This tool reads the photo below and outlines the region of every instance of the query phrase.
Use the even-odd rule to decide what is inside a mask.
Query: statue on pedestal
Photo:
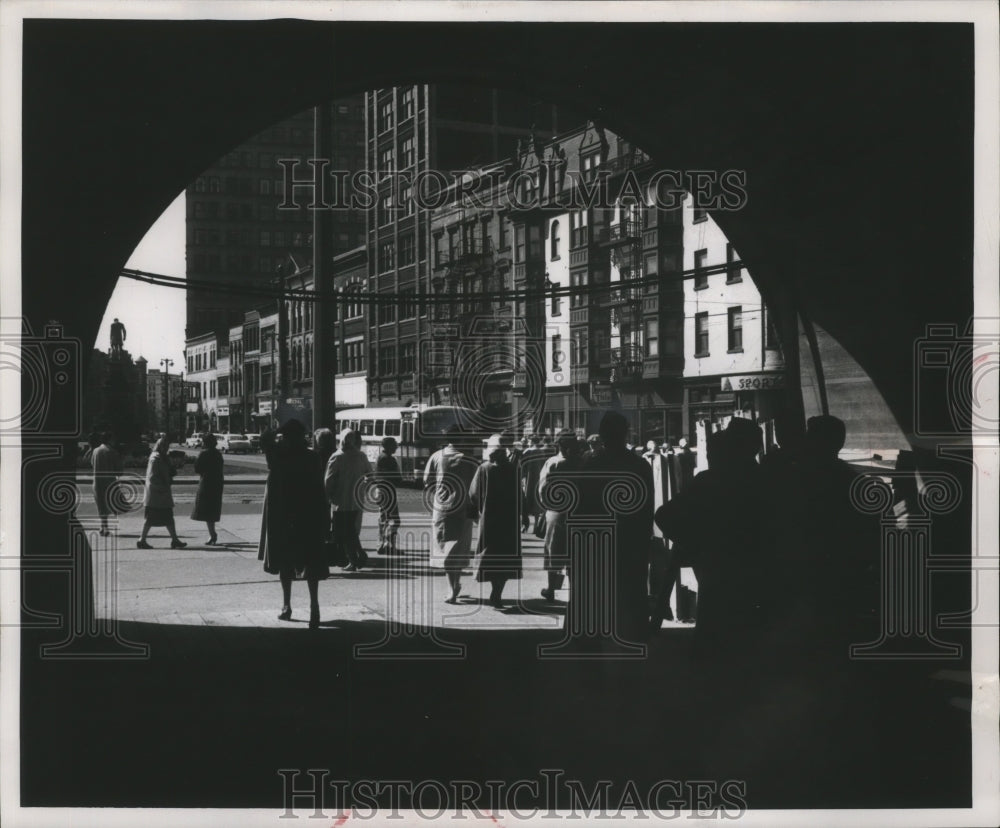
[[[110,354],[112,359],[119,360],[122,358],[123,344],[126,337],[126,330],[124,325],[116,317],[111,326],[110,335],[111,349]]]

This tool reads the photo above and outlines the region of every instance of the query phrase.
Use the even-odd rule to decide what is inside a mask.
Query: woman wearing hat
[[[326,468],[324,482],[326,499],[336,508],[333,516],[334,538],[346,554],[348,561],[345,571],[352,572],[360,570],[369,561],[360,541],[360,531],[363,518],[365,479],[372,471],[371,464],[361,449],[362,443],[360,432],[346,429],[341,435],[341,448],[331,456]]]
[[[477,554],[481,555],[477,578],[480,583],[488,581],[491,585],[490,604],[498,609],[502,607],[502,593],[507,580],[522,578],[519,516],[523,496],[517,471],[509,459],[500,434],[494,434],[488,440],[485,453],[488,458],[477,470],[470,487],[470,501],[473,508],[480,516],[480,527]]]
[[[278,620],[290,620],[293,614],[290,604],[291,584],[297,575],[305,575],[310,597],[310,630],[319,627],[318,581],[330,575],[324,556],[324,542],[329,514],[323,487],[323,469],[318,455],[307,446],[305,426],[299,421],[292,418],[280,430],[281,442],[270,429],[261,435],[261,445],[266,457],[269,471],[266,486],[262,529],[258,557],[267,573],[279,575],[283,596],[283,605]]]
[[[460,595],[462,571],[470,562],[474,518],[471,513],[469,502],[469,488],[477,469],[477,462],[458,447],[464,433],[460,425],[454,424],[448,428],[445,446],[430,457],[425,467],[424,476],[425,489],[432,492],[432,529],[434,545],[430,559],[431,567],[445,568],[452,594],[445,601],[454,604]]]
[[[195,463],[195,471],[200,477],[193,510],[191,516],[192,520],[206,522],[210,536],[207,545],[214,545],[218,540],[214,525],[220,520],[224,481],[224,462],[221,454],[217,449],[217,439],[213,433],[206,433],[203,438],[204,449],[198,456]]]
[[[171,491],[172,481],[175,471],[168,460],[169,440],[164,434],[157,443],[154,451],[150,456],[147,468],[144,498],[145,520],[137,547],[141,549],[152,549],[146,541],[150,527],[166,527],[171,537],[171,548],[184,548],[187,544],[181,541],[176,532],[173,511],[173,501]]]

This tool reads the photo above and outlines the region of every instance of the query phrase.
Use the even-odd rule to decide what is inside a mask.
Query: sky
[[[160,368],[160,360],[165,357],[174,361],[171,372],[177,373],[183,366],[184,337],[186,313],[185,290],[151,285],[120,277],[105,312],[95,347],[108,351],[110,325],[116,316],[126,327],[125,349],[135,358],[146,357],[149,369]],[[127,262],[126,267],[176,277],[185,277],[185,200],[183,190],[147,232]]]

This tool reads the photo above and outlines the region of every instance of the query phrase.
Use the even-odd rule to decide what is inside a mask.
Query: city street
[[[103,602],[102,616],[113,613],[119,620],[171,624],[249,627],[307,628],[308,598],[305,582],[293,585],[293,623],[278,622],[281,599],[278,577],[266,574],[257,558],[264,487],[261,482],[227,481],[217,546],[206,545],[207,525],[189,519],[196,488],[195,480],[179,476],[174,484],[175,516],[178,534],[189,546],[184,549],[171,549],[166,529],[152,529],[148,538],[153,550],[136,549],[143,522],[141,506],[118,517],[116,531],[107,539],[96,534],[97,520],[90,484],[80,485],[81,501],[76,515],[93,530],[90,541],[100,553],[116,555],[116,583],[110,586],[115,603]],[[377,513],[365,513],[360,539],[370,558],[370,568],[350,574],[335,566],[320,587],[321,624],[332,627],[339,621],[394,621],[436,628],[557,630],[563,623],[566,593],[557,594],[558,601],[550,604],[539,596],[547,581],[542,565],[544,544],[530,533],[523,534],[523,579],[506,584],[503,611],[484,603],[489,591],[475,581],[475,558],[467,572],[458,606],[443,603],[450,593],[443,569],[429,566],[430,517],[422,507],[422,492],[403,486],[398,491],[401,520],[400,543],[411,537],[404,554],[397,559],[375,555],[378,544]],[[691,625],[665,622],[665,626],[692,629]]]

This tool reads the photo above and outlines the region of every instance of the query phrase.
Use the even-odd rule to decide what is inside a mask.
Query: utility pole
[[[336,357],[333,345],[335,312],[332,296],[332,258],[329,254],[328,243],[331,237],[332,217],[324,195],[326,160],[330,159],[332,151],[332,133],[329,107],[317,106],[314,110],[314,175],[312,254],[313,292],[320,298],[314,303],[313,324],[313,430],[323,427],[332,428],[334,418]]]

